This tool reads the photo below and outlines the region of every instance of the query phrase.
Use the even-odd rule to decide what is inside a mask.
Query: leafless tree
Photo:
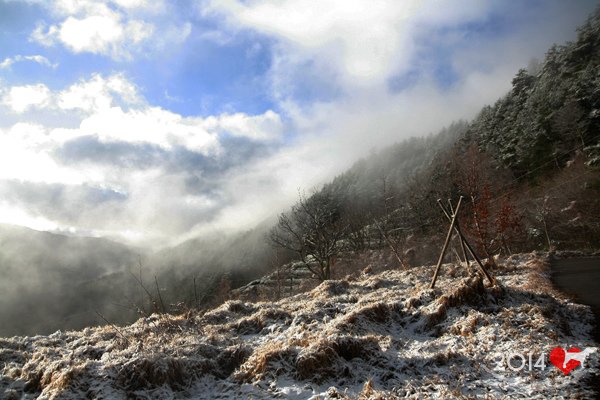
[[[407,265],[402,256],[402,245],[405,239],[402,234],[402,228],[398,226],[399,224],[397,216],[399,206],[396,201],[394,188],[388,182],[387,178],[384,174],[381,178],[381,188],[380,199],[381,203],[379,213],[380,217],[372,220],[379,233],[381,238],[388,246],[395,256],[402,268],[406,269]]]
[[[348,230],[346,221],[342,217],[341,208],[334,195],[321,191],[309,197],[299,193],[299,199],[289,213],[283,213],[279,216],[277,225],[270,231],[270,238],[274,245],[291,251],[297,255],[307,268],[321,281],[331,279],[331,268],[343,247],[343,239]]]

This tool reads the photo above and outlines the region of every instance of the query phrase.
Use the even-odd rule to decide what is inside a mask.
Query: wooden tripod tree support
[[[457,220],[456,226],[456,230],[459,234],[459,236],[461,247],[467,270],[471,269],[470,268],[470,262],[467,253],[464,240],[463,239],[462,235],[460,232],[460,225]],[[450,199],[448,199],[448,203],[450,211],[453,215],[455,212],[452,203]],[[441,199],[438,199],[438,203],[446,215],[447,216],[449,215],[448,214],[443,206],[441,202]]]
[[[491,284],[495,284],[495,280],[489,273],[479,258],[475,253],[472,247],[463,235],[458,224],[458,217],[457,217],[463,197],[461,195],[455,210],[452,206],[452,203],[448,199],[450,211],[447,210],[442,204],[440,200],[437,201],[446,216],[451,223],[437,266],[431,283],[430,288],[434,288],[442,261],[445,255],[453,230],[457,233],[460,239],[463,252],[467,266],[469,266],[466,250],[471,254],[471,256],[476,262],[483,273]]]
[[[459,199],[456,209],[451,218],[451,223],[444,243],[434,274],[430,287],[432,289],[434,288],[439,272],[441,265],[447,249],[456,223],[458,212],[460,208],[463,199],[462,195]]]
[[[461,245],[465,247],[471,255],[471,257],[475,260],[482,272],[491,284],[495,284],[495,280],[486,269],[480,259],[476,254],[470,244],[463,235],[458,222],[455,223],[454,229],[458,234],[461,241]],[[439,203],[447,218],[450,220],[452,214],[449,213],[441,203]],[[452,210],[452,206],[449,201],[450,206],[450,210]]]

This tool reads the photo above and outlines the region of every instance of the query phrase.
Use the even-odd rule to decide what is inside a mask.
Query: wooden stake
[[[459,240],[460,242],[463,255],[466,265],[468,271],[470,268],[470,263],[465,246],[461,232],[460,227],[460,225],[457,221],[456,225],[456,229],[459,235]],[[448,203],[450,210],[450,211],[453,215],[455,212],[453,208],[452,202],[448,198]],[[440,205],[441,207],[441,202]]]
[[[456,209],[456,211],[453,215],[451,219],[451,223],[442,249],[430,287],[432,289],[434,288],[439,272],[444,257],[451,237],[454,230],[458,212],[460,208],[463,199],[462,195],[459,199]]]
[[[495,280],[491,276],[485,268],[478,256],[477,256],[469,243],[463,235],[457,224],[454,228],[458,234],[462,242],[469,252],[474,260],[475,260],[486,277],[491,285],[495,284]],[[456,215],[455,213],[451,218],[451,215],[444,207],[440,202],[440,206],[447,218],[447,219],[451,220],[455,219]],[[458,213],[458,206],[456,211]]]

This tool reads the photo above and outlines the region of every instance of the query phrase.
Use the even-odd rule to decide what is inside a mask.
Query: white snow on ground
[[[419,267],[406,271],[385,271],[379,274],[358,274],[339,280],[324,282],[312,291],[274,302],[249,303],[230,301],[209,312],[175,317],[154,315],[122,328],[108,326],[42,336],[0,339],[0,399],[47,399],[112,398],[167,399],[191,398],[206,399],[244,398],[334,399],[447,398],[592,398],[591,381],[598,378],[598,352],[589,356],[584,369],[578,367],[567,376],[548,362],[548,353],[557,346],[595,347],[591,334],[593,316],[588,307],[575,304],[554,291],[549,282],[547,261],[533,255],[519,255],[504,261],[494,272],[500,285],[491,287],[476,274],[468,274],[463,267],[445,265],[435,290],[427,289],[434,267]],[[499,361],[511,353],[533,354],[532,365],[542,354],[546,367],[512,371]],[[518,367],[521,361],[513,355],[511,364]]]

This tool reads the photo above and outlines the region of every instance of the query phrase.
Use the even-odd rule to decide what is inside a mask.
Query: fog
[[[0,269],[2,276],[0,283],[0,336],[48,334],[58,330],[80,329],[87,326],[107,323],[118,324],[130,323],[140,317],[162,310],[158,298],[163,300],[165,311],[177,312],[189,307],[206,306],[224,273],[234,287],[260,276],[271,264],[271,249],[264,239],[268,224],[238,235],[213,234],[210,239],[188,241],[180,246],[157,252],[124,245],[102,238],[85,238],[47,233],[9,225],[0,225]]]

